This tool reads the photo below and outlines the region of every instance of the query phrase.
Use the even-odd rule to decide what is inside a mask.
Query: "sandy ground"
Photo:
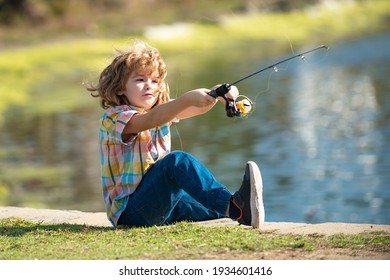
[[[28,208],[10,207],[0,207],[0,219],[15,217],[22,218],[27,220],[48,223],[60,224],[64,223],[85,225],[90,226],[94,226],[111,227],[111,223],[107,220],[105,212],[84,212],[73,210],[63,210],[41,209]],[[266,231],[270,231],[283,234],[309,234],[330,235],[342,233],[345,234],[353,234],[374,231],[379,231],[390,232],[390,225],[368,224],[336,223],[309,224],[303,223],[277,222],[266,222],[265,225],[259,230]],[[229,219],[220,219],[203,222],[199,222],[198,224],[204,226],[231,226],[238,225],[237,223]]]

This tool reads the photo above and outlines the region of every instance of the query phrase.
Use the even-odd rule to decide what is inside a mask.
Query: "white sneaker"
[[[240,224],[249,225],[254,228],[258,228],[264,225],[265,215],[262,192],[263,192],[262,176],[261,175],[260,170],[256,163],[252,161],[248,161],[246,165],[245,173],[243,179],[242,184],[239,190],[233,194],[233,200],[236,205],[241,209],[241,216],[237,220]]]

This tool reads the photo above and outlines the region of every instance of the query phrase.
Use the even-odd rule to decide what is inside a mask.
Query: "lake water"
[[[205,115],[181,122],[172,127],[174,149],[182,149],[196,156],[233,192],[240,186],[246,160],[252,160],[258,163],[261,169],[264,185],[264,198],[267,221],[319,222],[390,223],[390,33],[329,46],[329,51],[320,51],[306,56],[305,60],[297,59],[279,66],[277,72],[270,70],[238,84],[241,93],[255,100],[255,111],[245,119],[227,119],[222,105]],[[4,205],[43,207],[92,211],[104,211],[100,185],[100,174],[97,141],[98,120],[102,112],[99,108],[90,107],[52,115],[45,115],[9,114],[4,118],[0,142],[10,153],[1,158],[12,164],[23,166],[24,173],[13,170],[3,169],[2,182],[9,187],[2,191],[0,202]],[[254,49],[248,51],[242,50],[242,57],[231,56],[227,62],[222,54],[214,60],[224,62],[221,72],[205,69],[196,69],[198,75],[188,83],[185,75],[180,76],[180,65],[188,64],[188,57],[175,62],[175,68],[170,71],[171,91],[185,91],[184,85],[196,87],[204,86],[203,78],[213,84],[238,80],[242,76],[286,57],[293,53],[259,59],[259,53]]]

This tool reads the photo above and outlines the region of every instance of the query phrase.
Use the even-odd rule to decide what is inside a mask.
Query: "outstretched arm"
[[[183,119],[206,113],[216,104],[218,99],[208,95],[209,89],[202,88],[194,90],[188,92],[176,99],[166,103],[157,106],[145,113],[134,115],[130,121],[126,125],[122,134],[122,137],[125,142],[131,135],[149,129],[160,126],[171,121],[175,118],[179,119]],[[236,87],[232,87],[228,94],[227,94],[229,98],[236,99],[238,95],[238,91]],[[224,102],[223,98],[220,99]]]
[[[171,121],[175,118],[180,118],[181,115],[187,115],[187,118],[191,114],[206,112],[212,108],[217,101],[212,96],[208,95],[209,89],[197,89],[188,92],[176,99],[166,103],[157,106],[142,114],[135,114],[132,118],[126,125],[122,134],[123,141],[125,141],[133,134],[162,125]]]

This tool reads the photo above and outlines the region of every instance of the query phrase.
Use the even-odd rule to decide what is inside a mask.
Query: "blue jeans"
[[[134,193],[130,195],[128,203],[118,222],[118,225],[135,226],[150,226],[155,225],[168,224],[180,221],[200,221],[220,218],[225,216],[226,210],[232,194],[225,186],[216,181],[214,177],[207,168],[191,155],[187,153],[179,151],[175,151],[168,154],[163,158],[157,161],[147,172]]]

